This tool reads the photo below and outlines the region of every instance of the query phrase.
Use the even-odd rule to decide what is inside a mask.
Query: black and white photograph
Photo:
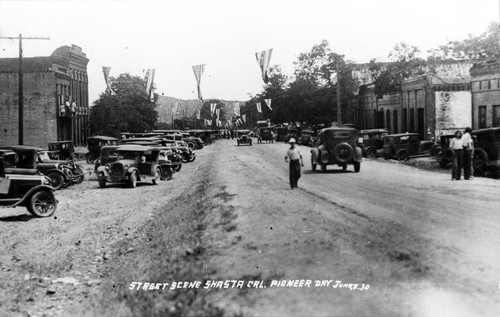
[[[0,0],[0,316],[12,317],[309,316],[356,317],[500,317],[500,0],[307,0]]]

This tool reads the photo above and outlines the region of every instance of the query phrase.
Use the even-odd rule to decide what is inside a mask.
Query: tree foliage
[[[146,82],[141,78],[127,73],[119,75],[117,78],[111,77],[112,88],[116,94],[112,95],[106,92],[101,94],[98,100],[94,102],[90,112],[90,130],[93,135],[100,135],[119,136],[120,132],[130,132],[134,133],[147,131],[153,129],[158,117],[157,111],[155,109],[155,103],[151,101],[145,89]]]
[[[470,35],[466,39],[459,41],[450,41],[446,44],[430,51],[430,60],[443,60],[450,59],[467,60],[490,59],[496,59],[500,58],[500,52],[499,39],[500,33],[499,24],[495,22],[492,22],[486,31],[478,36]]]
[[[374,80],[376,94],[380,99],[385,94],[398,91],[403,81],[409,78],[423,74],[425,71],[425,61],[418,56],[420,52],[418,48],[403,42],[397,44],[389,54],[390,63],[379,63],[374,60],[370,60],[370,71]]]

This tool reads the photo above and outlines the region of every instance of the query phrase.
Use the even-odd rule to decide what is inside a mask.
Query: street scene
[[[500,29],[498,21],[499,1],[489,0],[479,7],[470,0],[426,2],[416,7],[390,0],[364,1],[354,4],[332,1],[290,2],[286,18],[284,3],[191,0],[181,4],[151,0],[143,1],[64,2],[0,1],[0,264],[0,316],[500,316]],[[60,26],[46,19],[62,12],[72,12],[74,20],[92,15],[95,24]],[[282,17],[262,25],[250,22],[263,11],[258,6],[266,6],[266,16]],[[401,13],[426,14],[418,28]],[[363,39],[369,27],[383,36],[383,40]],[[362,28],[349,24],[356,13]],[[335,10],[343,10],[344,16],[330,17]],[[16,24],[17,17],[29,22]]]

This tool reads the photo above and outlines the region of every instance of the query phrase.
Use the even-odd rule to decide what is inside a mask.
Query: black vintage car
[[[11,155],[8,151],[0,151],[0,207],[13,207],[22,206],[27,208],[30,213],[38,217],[49,217],[53,215],[57,207],[57,201],[54,196],[50,179],[45,176],[39,174],[38,170],[32,169],[24,169],[13,167],[8,163],[4,162],[4,154]]]
[[[258,143],[263,143],[261,142],[265,141],[269,143],[273,143],[274,141],[274,134],[273,129],[268,127],[263,127],[265,128],[259,128],[258,133]]]
[[[243,144],[247,144],[251,146],[252,144],[252,138],[248,135],[245,134],[237,138],[237,145],[239,146]]]
[[[389,135],[389,131],[385,129],[369,129],[367,130],[363,130],[359,131],[359,137],[361,137],[363,141],[360,145],[361,149],[362,149],[363,157],[374,158],[378,157],[383,151],[383,143],[384,145],[383,137]]]
[[[482,174],[487,171],[498,171],[500,168],[500,127],[493,128],[487,128],[473,131],[472,136],[474,140],[473,165],[476,174]]]
[[[419,133],[404,133],[402,134],[391,134],[384,137],[383,154],[385,159],[395,159],[401,162],[405,162],[412,157],[417,157],[428,156],[437,154],[438,149],[434,141],[421,141]]]
[[[67,140],[66,141],[62,141],[52,142],[48,143],[48,147],[49,153],[52,159],[59,160],[72,160],[76,161],[78,158],[77,153],[76,155],[73,141]]]
[[[112,137],[106,136],[92,136],[87,138],[87,143],[89,152],[85,154],[86,162],[90,164],[94,163],[96,159],[100,158],[100,151],[103,146],[116,145],[118,144],[118,139]]]
[[[50,178],[53,189],[58,189],[69,186],[69,185],[81,183],[84,179],[84,173],[81,167],[72,160],[42,160],[40,153],[46,152],[44,150],[27,146],[7,146],[2,148],[13,152],[15,154],[10,158],[5,157],[5,160],[10,162],[15,168],[30,169],[34,169]]]
[[[356,129],[347,127],[329,127],[321,130],[318,134],[318,139],[315,147],[311,149],[311,157],[312,171],[316,170],[316,166],[320,164],[322,173],[327,171],[327,165],[336,165],[341,166],[343,170],[346,170],[348,165],[353,165],[355,173],[359,172],[362,160],[362,153],[361,149],[358,145],[358,132]]]
[[[437,152],[436,156],[436,160],[439,164],[441,168],[445,168],[452,162],[454,155],[454,151],[449,148],[450,140],[456,136],[453,134],[448,134],[446,135],[441,135],[439,138],[439,144],[434,148]]]
[[[126,183],[130,188],[135,188],[138,182],[151,181],[153,185],[157,185],[161,178],[162,173],[161,166],[159,161],[160,157],[160,147],[152,147],[136,145],[137,146],[128,145],[116,149],[117,153],[117,160],[113,162],[97,168],[98,181],[101,188],[106,187],[106,183]]]

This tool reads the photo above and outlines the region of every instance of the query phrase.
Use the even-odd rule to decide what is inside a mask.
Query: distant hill
[[[196,99],[189,100],[185,100],[167,96],[158,95],[156,103],[159,117],[157,122],[172,123],[172,109],[177,102],[178,104],[177,111],[174,115],[174,119],[180,119],[184,117],[191,117],[195,116],[197,111],[201,109],[202,105],[201,101]],[[231,116],[234,111],[234,103],[239,102],[240,106],[244,106],[245,101],[236,101],[222,100],[220,99],[218,100],[226,104],[226,111],[228,118],[222,118],[225,119],[230,120]],[[210,98],[204,101],[206,102],[210,102]]]

